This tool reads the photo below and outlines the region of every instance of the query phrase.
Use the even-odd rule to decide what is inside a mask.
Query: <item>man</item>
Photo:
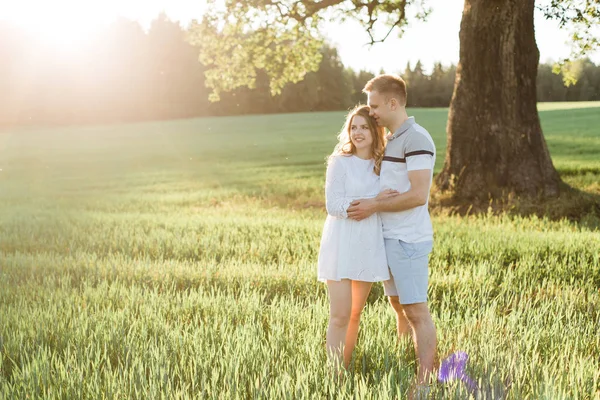
[[[398,75],[380,75],[369,81],[363,90],[367,95],[370,112],[380,126],[386,127],[390,131],[381,168],[380,181],[382,190],[391,189],[400,192],[397,196],[380,199],[364,199],[353,202],[347,213],[349,218],[361,220],[376,212],[381,214],[387,259],[392,278],[384,283],[385,292],[397,315],[398,336],[412,335],[418,362],[417,384],[413,389],[411,396],[422,397],[427,395],[434,368],[436,349],[436,330],[427,305],[428,271],[428,258],[433,242],[433,231],[428,209],[428,201],[436,153],[431,135],[406,114],[406,84]]]

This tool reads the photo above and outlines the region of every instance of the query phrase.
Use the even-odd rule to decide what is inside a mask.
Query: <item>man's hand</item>
[[[390,189],[386,189],[382,191],[376,196],[376,200],[383,200],[389,198],[394,197],[400,194],[397,190]]]
[[[400,194],[398,191],[391,189],[386,189],[381,192],[373,199],[362,199],[353,201],[347,211],[348,218],[353,219],[357,221],[367,218],[377,211],[377,201],[383,200],[397,196]]]
[[[360,221],[370,216],[376,212],[376,199],[362,199],[353,201],[347,211],[348,218],[358,221]]]

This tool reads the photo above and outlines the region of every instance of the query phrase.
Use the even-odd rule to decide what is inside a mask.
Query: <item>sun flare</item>
[[[88,38],[110,22],[110,16],[97,7],[90,7],[90,4],[75,0],[63,0],[52,2],[33,0],[15,2],[8,2],[0,8],[0,20],[6,20],[24,29],[37,41],[47,45],[58,51],[68,51],[75,50]]]

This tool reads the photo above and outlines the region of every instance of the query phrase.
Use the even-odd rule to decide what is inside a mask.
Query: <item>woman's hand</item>
[[[378,200],[383,200],[389,198],[394,197],[400,194],[398,191],[391,189],[386,189],[382,191],[376,196],[377,201]]]

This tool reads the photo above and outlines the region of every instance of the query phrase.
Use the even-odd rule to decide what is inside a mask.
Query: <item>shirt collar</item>
[[[413,117],[409,117],[392,135],[388,136],[388,140],[393,140],[397,138],[407,131],[407,130],[415,124],[415,118]]]

